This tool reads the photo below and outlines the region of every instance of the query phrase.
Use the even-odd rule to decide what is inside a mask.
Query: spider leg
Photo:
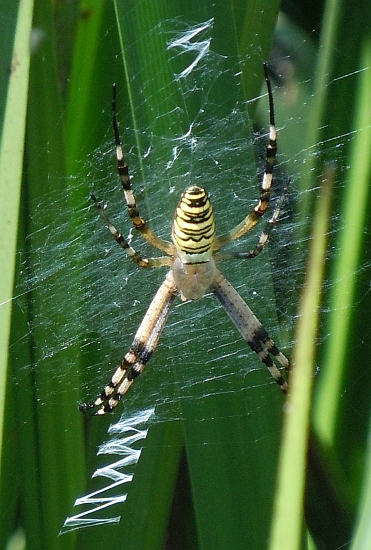
[[[267,64],[264,62],[264,71],[269,100],[270,122],[269,140],[266,149],[266,159],[260,197],[258,203],[242,222],[235,227],[232,231],[220,236],[215,239],[214,249],[215,251],[229,242],[236,240],[249,231],[255,226],[268,208],[270,197],[270,192],[273,181],[273,170],[276,158],[277,150],[277,134],[275,125],[274,106],[273,97],[270,80],[268,74]]]
[[[116,241],[126,252],[129,257],[136,263],[141,267],[145,268],[149,268],[165,266],[170,266],[172,261],[171,257],[147,258],[143,258],[140,253],[136,252],[134,248],[131,247],[127,241],[111,222],[105,212],[102,206],[96,198],[94,194],[92,194],[91,197],[101,216],[109,230],[112,235]]]
[[[287,186],[283,192],[279,200],[276,208],[271,217],[268,221],[264,232],[260,236],[258,243],[252,251],[246,252],[220,252],[214,255],[214,261],[220,261],[234,259],[247,259],[254,258],[260,254],[263,250],[265,246],[268,242],[271,232],[278,219],[285,197],[287,190]]]
[[[173,277],[171,269],[160,286],[149,307],[138,329],[128,352],[114,374],[110,382],[93,403],[89,404],[84,403],[79,405],[79,409],[83,412],[89,412],[100,415],[110,412],[116,407],[122,397],[129,389],[136,378],[141,374],[156,348],[171,309],[172,304],[178,292]]]
[[[134,226],[149,243],[155,247],[169,254],[173,254],[173,244],[167,241],[161,239],[156,235],[152,231],[145,220],[141,218],[137,207],[134,194],[131,185],[131,180],[125,159],[124,152],[120,137],[118,128],[116,104],[116,84],[113,84],[112,109],[112,120],[114,132],[116,149],[117,166],[123,189],[125,199],[130,217]]]
[[[267,332],[260,322],[245,302],[234,288],[219,271],[210,287],[211,290],[219,300],[232,321],[252,350],[258,354],[261,360],[266,366],[283,392],[287,393],[288,389],[288,385],[270,356],[273,356],[289,373],[290,367],[289,361],[286,357],[277,347],[275,343],[270,338]]]

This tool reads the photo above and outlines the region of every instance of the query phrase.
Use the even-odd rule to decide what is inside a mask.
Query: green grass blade
[[[351,547],[350,545],[351,550],[366,550],[370,547],[371,541],[371,524],[370,520],[371,502],[371,431],[370,429],[367,451],[365,455],[365,462],[363,482],[359,503],[359,507]]]
[[[69,174],[75,174],[81,160],[97,146],[98,131],[104,131],[101,126],[96,127],[99,118],[97,114],[101,96],[102,82],[96,82],[101,55],[100,51],[102,47],[101,38],[104,26],[109,24],[106,14],[107,10],[106,2],[99,1],[83,0],[79,7],[80,13],[87,15],[79,18],[73,47],[66,103],[66,123],[65,127],[67,170]],[[83,58],[89,62],[82,62]],[[109,91],[109,82],[106,90]]]
[[[321,109],[313,114],[316,132],[315,143],[316,170],[319,175],[325,160],[336,162],[337,169],[333,216],[330,225],[330,241],[321,325],[321,335],[318,341],[318,357],[319,375],[316,380],[315,396],[313,406],[314,427],[310,453],[306,509],[308,523],[319,546],[325,544],[336,547],[348,544],[356,511],[362,472],[362,459],[365,455],[364,440],[368,427],[365,420],[369,415],[370,382],[368,369],[364,370],[363,345],[354,337],[368,331],[368,284],[363,275],[363,266],[369,263],[368,226],[370,202],[369,196],[370,168],[364,141],[369,139],[369,65],[368,52],[370,39],[369,32],[362,23],[363,18],[371,15],[368,3],[350,14],[343,3],[327,2],[326,7],[315,82],[319,83],[315,93],[323,96],[312,103]],[[314,165],[309,158],[309,168]]]
[[[289,550],[295,550],[302,547],[303,511],[307,449],[310,430],[310,418],[312,389],[316,367],[316,339],[318,331],[322,291],[325,272],[324,268],[326,255],[328,227],[331,216],[331,203],[336,171],[334,166],[327,166],[317,201],[316,214],[313,225],[313,232],[307,267],[307,275],[299,308],[299,316],[295,333],[295,345],[292,358],[293,370],[290,380],[290,392],[285,409],[285,421],[279,469],[278,484],[275,502],[275,510],[269,550],[280,550],[283,546]],[[288,531],[285,520],[288,515],[291,519],[290,528]]]
[[[1,336],[0,351],[0,442],[2,438],[3,420],[5,398],[4,391],[6,387],[6,366],[8,362],[8,350],[11,318],[12,300],[16,255],[17,229],[22,173],[23,155],[27,98],[30,49],[30,38],[32,11],[32,2],[22,1],[19,6],[14,36],[14,42],[10,43],[12,54],[12,62],[9,68],[10,76],[6,96],[5,114],[2,128],[0,158],[0,211],[2,227],[0,233],[0,261],[2,268],[2,274],[0,286],[0,332]],[[9,55],[4,55],[5,59],[9,59]]]
[[[352,337],[350,312],[354,304],[356,292],[356,279],[355,274],[362,260],[363,228],[367,226],[371,168],[370,164],[363,161],[368,155],[368,144],[371,137],[371,117],[370,113],[371,95],[371,72],[362,68],[370,66],[370,41],[366,40],[358,63],[361,71],[357,77],[353,127],[358,130],[351,144],[349,154],[349,173],[343,195],[343,204],[340,214],[343,226],[337,244],[338,253],[333,268],[336,281],[329,297],[332,307],[328,322],[331,327],[331,338],[327,346],[324,359],[328,366],[321,377],[321,384],[317,399],[315,418],[318,436],[324,446],[332,447],[336,436],[337,417],[341,398],[341,390],[344,380],[349,339]],[[357,216],[354,216],[354,207],[357,203]],[[328,388],[333,389],[329,394]]]
[[[58,334],[75,312],[73,286],[68,287],[68,294],[62,290],[63,282],[60,275],[61,262],[59,256],[60,245],[68,238],[65,224],[60,224],[58,237],[53,240],[52,252],[45,253],[49,231],[55,220],[65,220],[60,206],[49,200],[53,193],[62,193],[67,182],[65,171],[61,97],[58,87],[53,14],[49,2],[39,2],[36,6],[33,22],[36,28],[43,30],[33,56],[30,74],[25,171],[25,196],[28,239],[24,244],[27,261],[28,291],[25,298],[29,327],[28,333],[31,363],[26,370],[14,360],[16,370],[14,375],[22,386],[17,388],[17,392],[24,393],[27,374],[32,387],[27,387],[27,402],[31,400],[27,426],[20,420],[20,446],[21,450],[31,429],[36,442],[37,476],[31,472],[32,463],[26,465],[24,472],[24,489],[22,495],[23,502],[34,502],[34,508],[24,505],[22,517],[27,533],[28,547],[68,548],[73,545],[74,535],[70,535],[63,541],[57,537],[62,522],[77,491],[83,489],[83,449],[82,420],[76,415],[71,415],[71,403],[78,401],[78,384],[74,379],[74,369],[69,369],[70,391],[56,392],[56,373],[63,372],[77,359],[76,349],[72,346],[64,353],[52,348],[51,337],[53,333]],[[58,288],[63,300],[56,300],[53,290]],[[38,515],[38,523],[34,522],[36,510]],[[39,282],[37,277],[44,273]],[[18,401],[24,401],[19,394]]]
[[[3,6],[2,19],[5,24],[0,41],[0,47],[3,69],[7,74],[0,86],[1,102],[0,177],[0,262],[2,274],[0,284],[0,435],[0,462],[1,466],[0,505],[2,512],[0,526],[0,545],[4,547],[17,511],[17,490],[20,486],[16,480],[20,479],[18,468],[14,461],[14,455],[17,451],[14,435],[16,424],[14,417],[5,410],[5,404],[14,401],[6,395],[8,377],[9,349],[13,302],[12,301],[16,264],[17,237],[22,177],[29,67],[30,57],[30,38],[33,2],[24,1],[14,6]]]

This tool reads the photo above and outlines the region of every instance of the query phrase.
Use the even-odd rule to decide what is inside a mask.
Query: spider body
[[[202,298],[214,279],[217,270],[212,256],[215,238],[215,226],[213,209],[207,193],[204,189],[198,186],[189,186],[182,195],[175,212],[172,230],[172,238],[175,248],[175,255],[172,268],[175,283],[183,300],[189,299],[194,300]]]
[[[212,256],[215,238],[215,226],[213,210],[206,190],[198,186],[189,186],[182,195],[175,212],[172,231],[172,239],[176,249],[176,253],[183,263],[198,263],[209,261]]]
[[[172,229],[172,242],[162,240],[153,233],[144,219],[139,216],[119,134],[116,115],[116,88],[113,86],[113,121],[118,169],[130,218],[134,226],[149,243],[167,255],[157,258],[144,258],[130,246],[128,242],[110,221],[101,205],[93,194],[93,201],[113,237],[135,263],[144,268],[150,268],[166,266],[170,268],[152,301],[137,331],[129,350],[113,375],[112,379],[92,404],[80,404],[80,410],[102,415],[113,410],[145,367],[155,350],[175,298],[179,293],[183,301],[201,299],[207,291],[211,291],[218,299],[243,338],[266,366],[283,392],[287,392],[288,386],[277,365],[283,366],[288,373],[290,366],[289,361],[272,340],[265,329],[246,303],[216,267],[216,261],[235,258],[240,260],[256,257],[263,249],[268,240],[270,231],[277,220],[283,201],[283,195],[268,223],[267,229],[260,237],[257,246],[250,252],[223,253],[217,251],[226,244],[238,239],[254,227],[268,208],[277,146],[272,93],[266,65],[264,64],[265,78],[268,91],[270,114],[270,130],[266,153],[266,164],[261,187],[260,197],[254,209],[230,232],[220,236],[216,236],[213,209],[207,193],[201,186],[192,185],[184,191],[176,208]]]

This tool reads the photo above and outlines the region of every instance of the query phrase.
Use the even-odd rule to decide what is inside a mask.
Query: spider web
[[[33,359],[37,369],[48,369],[48,359],[75,345],[94,358],[87,370],[88,380],[84,388],[86,398],[93,397],[122,358],[156,290],[164,277],[165,269],[143,271],[129,261],[111,237],[87,195],[92,190],[107,207],[107,213],[112,221],[143,255],[153,256],[157,253],[137,236],[132,240],[132,232],[116,171],[111,131],[108,126],[106,143],[89,157],[79,176],[75,176],[71,185],[82,189],[81,209],[75,212],[68,206],[68,195],[53,193],[35,205],[33,219],[37,220],[50,205],[63,205],[50,225],[40,227],[37,234],[44,245],[36,253],[36,261],[31,276],[27,271],[27,264],[21,262],[23,279],[16,298],[22,308],[21,298],[31,289],[39,291],[46,306],[34,318],[34,324],[49,329],[48,338]],[[173,213],[181,192],[192,183],[204,185],[209,193],[214,207],[218,234],[228,231],[253,208],[259,196],[258,178],[263,166],[265,136],[260,143],[260,164],[256,167],[254,147],[257,141],[246,113],[246,102],[239,99],[239,61],[221,57],[210,50],[212,21],[207,21],[197,27],[175,28],[176,22],[164,22],[162,32],[168,31],[170,55],[181,57],[186,51],[190,58],[185,58],[183,72],[174,75],[187,105],[187,97],[198,96],[199,108],[191,120],[185,109],[181,114],[185,129],[183,134],[167,138],[156,133],[158,118],[154,117],[154,128],[140,130],[148,139],[148,147],[143,161],[136,156],[132,129],[121,126],[138,206],[141,213],[162,238],[169,240]],[[205,384],[204,372],[197,375],[197,364],[208,364],[210,380],[230,375],[230,366],[222,361],[223,357],[235,357],[240,375],[244,378],[249,370],[263,370],[266,385],[273,382],[241,339],[213,296],[208,294],[203,300],[193,303],[176,302],[156,355],[156,363],[161,370],[161,379],[154,383],[158,370],[151,359],[152,374],[141,377],[140,386],[150,375],[151,404],[179,398],[178,392],[169,391],[169,397],[164,396],[163,385],[180,386],[187,397],[187,388]],[[270,258],[265,253],[256,259],[241,264],[222,262],[219,267],[250,305],[265,325],[277,308],[273,293],[267,300],[267,291],[272,292]],[[228,77],[234,81],[236,89],[233,109],[221,118],[214,115],[215,106],[208,98],[211,88],[218,85],[218,79]],[[73,318],[61,326],[58,320],[62,306],[56,295],[68,296],[75,269],[80,271],[80,303]],[[232,244],[228,250],[249,250],[254,247],[264,226],[264,222],[242,242]],[[69,391],[69,364],[64,372],[54,373],[58,383],[51,391],[57,404],[59,391]],[[279,232],[284,234],[282,243],[290,241],[293,223],[288,220],[288,204],[283,210]],[[273,206],[280,196],[286,179],[277,175],[272,200]],[[280,342],[280,326],[268,326],[272,338]],[[139,162],[143,162],[147,188],[142,185]],[[66,241],[55,246],[57,233],[67,235]],[[134,390],[129,397],[135,411],[137,405]],[[264,117],[268,119],[267,100],[265,96]],[[278,249],[278,230],[272,238]],[[71,218],[77,220],[75,227],[69,228]],[[299,262],[293,269],[300,269]],[[172,374],[176,370],[176,382]]]
[[[70,351],[77,349],[87,360],[81,400],[93,400],[123,357],[148,306],[165,273],[163,269],[145,271],[132,264],[112,239],[87,197],[92,190],[106,206],[110,219],[130,241],[132,233],[116,172],[111,128],[108,121],[106,138],[100,149],[92,153],[72,184],[82,189],[84,200],[76,213],[64,196],[53,193],[35,205],[35,218],[52,203],[59,206],[60,214],[52,223],[39,229],[45,240],[38,253],[39,260],[30,276],[26,264],[21,261],[23,276],[15,299],[20,308],[25,308],[22,299],[31,287],[41,295],[45,307],[35,314],[32,329],[41,325],[48,336],[23,370],[51,371],[55,383],[38,382],[39,399],[58,403],[61,393],[71,393],[71,411],[76,405],[75,396],[82,383],[74,374],[74,361]],[[176,21],[164,22],[160,30],[167,34],[170,56],[182,69],[174,74],[174,80],[184,98],[184,108],[178,112],[183,131],[169,137],[160,133],[167,121],[155,113],[153,127],[138,129],[148,145],[143,159],[138,158],[133,131],[121,123],[120,128],[140,212],[162,238],[169,240],[173,212],[181,191],[193,182],[205,186],[213,202],[218,234],[228,231],[253,208],[259,195],[258,180],[263,165],[265,140],[254,135],[240,87],[240,61],[214,54],[211,47],[212,19],[193,26],[180,24]],[[113,512],[103,518],[91,514],[125,501],[125,493],[116,491],[129,483],[149,426],[180,417],[182,412],[218,395],[241,394],[246,404],[242,411],[223,410],[220,416],[253,415],[261,408],[280,407],[281,398],[278,389],[273,397],[268,386],[276,384],[239,335],[214,297],[208,294],[202,301],[189,303],[176,302],[158,347],[146,370],[124,400],[123,422],[112,429],[109,441],[100,448],[100,454],[124,457],[97,470],[94,476],[103,477],[102,487],[74,503],[88,508],[82,513],[67,519],[64,530],[117,522],[120,517]],[[220,270],[238,290],[279,346],[290,349],[298,292],[305,264],[300,234],[303,222],[293,215],[293,203],[300,198],[297,186],[302,159],[317,155],[317,151],[304,151],[300,150],[281,155],[272,196],[273,205],[277,201],[290,173],[291,181],[287,202],[266,251],[253,261],[220,263]],[[299,131],[300,117],[281,117],[286,107],[279,108],[279,91],[274,90],[280,151],[285,151],[284,130]],[[61,296],[69,296],[77,270],[79,274],[79,301],[74,317],[63,323]],[[225,85],[226,79],[234,83],[235,95],[219,111],[211,98],[214,87]],[[264,226],[264,218],[260,227],[229,248],[248,251],[254,247]],[[152,256],[153,250],[137,237],[131,244],[144,255]],[[268,98],[262,97],[260,103],[262,125],[268,126]],[[53,358],[61,354],[66,357],[64,372],[54,370]],[[55,249],[56,236],[61,233],[69,237]],[[271,431],[259,437],[274,437],[278,427],[272,422]],[[347,138],[342,136],[334,144],[334,150]],[[114,496],[102,496],[105,490],[115,492]],[[207,407],[202,421],[210,420]],[[77,220],[71,231],[70,219]],[[192,98],[193,108],[185,108]],[[257,165],[254,148],[258,145]],[[146,183],[140,181],[144,172]]]

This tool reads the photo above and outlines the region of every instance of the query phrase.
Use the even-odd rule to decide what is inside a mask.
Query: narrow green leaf
[[[2,127],[0,155],[0,222],[2,226],[0,232],[0,264],[2,268],[2,276],[0,280],[0,377],[0,441],[2,441],[3,422],[8,354],[9,339],[11,319],[13,289],[16,255],[17,230],[22,174],[28,82],[30,51],[30,39],[33,3],[25,0],[19,3],[17,18],[14,28],[14,41],[2,45],[2,59],[8,59],[11,51],[11,64],[6,68],[9,75],[8,86],[6,92],[6,99],[4,119]],[[0,460],[1,456],[2,444],[0,450]]]
[[[333,285],[329,298],[332,308],[328,321],[331,328],[331,335],[324,356],[327,367],[321,377],[321,385],[317,397],[315,420],[318,436],[325,447],[332,447],[334,443],[339,405],[344,378],[344,372],[347,355],[346,351],[353,336],[350,327],[352,318],[350,314],[355,300],[356,286],[356,273],[362,260],[362,248],[364,244],[363,231],[368,222],[368,207],[370,196],[371,164],[363,160],[368,158],[369,144],[371,137],[371,72],[363,69],[370,66],[370,39],[365,39],[359,62],[360,71],[355,86],[357,93],[354,103],[355,107],[353,128],[358,129],[351,144],[349,154],[349,171],[343,196],[343,203],[340,214],[342,226],[337,242],[337,255],[333,268],[333,276],[337,282]],[[357,216],[354,215],[354,205],[357,205]]]
[[[312,389],[316,367],[316,339],[318,331],[319,319],[324,276],[324,262],[326,255],[328,226],[330,218],[332,195],[336,173],[335,166],[326,166],[316,207],[316,214],[313,224],[313,233],[309,254],[306,278],[299,308],[299,316],[295,332],[295,346],[293,352],[293,370],[290,379],[290,391],[285,408],[285,421],[279,469],[278,484],[275,502],[275,510],[269,550],[280,550],[283,546],[289,550],[296,550],[302,547],[303,512],[307,451],[310,429],[310,418]],[[288,531],[285,519],[288,515],[292,520],[291,527]]]

